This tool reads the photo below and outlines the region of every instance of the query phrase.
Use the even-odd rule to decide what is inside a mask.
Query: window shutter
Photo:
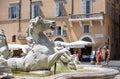
[[[19,7],[20,6],[16,5],[16,18],[19,18]]]
[[[60,1],[59,5],[60,11],[60,16],[63,16],[64,14],[64,8],[63,1]]]
[[[63,30],[64,30],[63,26],[61,26],[61,35],[63,35]]]
[[[55,11],[57,17],[58,15],[59,17],[59,3],[60,2],[56,1],[56,13]]]
[[[82,0],[81,4],[82,8],[81,6],[82,10],[82,14],[86,14],[86,0]]]
[[[90,0],[90,13],[92,13],[92,0]]]
[[[9,7],[9,19],[11,19],[11,7]]]
[[[54,33],[56,34],[54,35],[58,35],[57,31],[58,33],[58,27],[55,27]]]
[[[34,4],[32,2],[32,18],[34,18]]]
[[[40,15],[40,7],[39,3],[34,3],[34,17],[36,17]]]

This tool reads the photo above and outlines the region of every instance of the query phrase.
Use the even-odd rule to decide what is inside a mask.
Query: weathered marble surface
[[[3,30],[1,28],[0,31],[0,56],[6,59],[9,59],[7,58],[11,57],[11,52],[10,54],[9,49],[7,44],[7,40]]]
[[[36,17],[36,18],[31,20],[29,26],[26,31],[26,39],[28,43],[28,44],[31,48],[31,49],[26,56],[19,58],[9,58],[8,61],[8,65],[14,70],[30,71],[41,70],[50,70],[53,65],[60,59],[63,57],[66,58],[67,62],[70,62],[69,66],[73,68],[74,69],[76,69],[76,67],[73,61],[68,53],[68,50],[65,48],[63,48],[59,50],[55,50],[56,47],[55,47],[54,43],[49,40],[43,32],[43,31],[47,30],[51,28],[54,28],[55,24],[55,22],[53,21],[41,19],[43,18],[39,16],[40,17]]]
[[[0,30],[0,79],[4,78],[5,79],[5,78],[8,79],[14,78],[13,77],[11,70],[8,65],[7,62],[7,60],[10,56],[11,58],[11,52],[10,54],[9,49],[7,43],[6,37],[3,30],[1,28]]]

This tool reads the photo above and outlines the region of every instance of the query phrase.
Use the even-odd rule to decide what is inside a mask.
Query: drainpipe
[[[32,0],[30,0],[30,19],[32,19]]]
[[[19,27],[18,32],[21,32],[21,6],[22,0],[19,0]]]
[[[71,14],[74,14],[74,0],[72,0],[71,6],[72,4],[72,9]]]

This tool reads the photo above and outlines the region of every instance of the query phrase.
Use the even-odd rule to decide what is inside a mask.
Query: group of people
[[[98,48],[98,49],[96,53],[96,64],[99,65],[100,65],[103,59],[102,52],[102,48]],[[108,66],[108,63],[110,59],[110,52],[108,48],[108,47],[105,46],[103,47],[105,55],[104,61],[105,59],[106,66]]]

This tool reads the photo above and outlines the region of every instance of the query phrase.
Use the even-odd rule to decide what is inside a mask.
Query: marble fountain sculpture
[[[27,27],[26,35],[26,39],[31,49],[25,56],[18,58],[13,58],[10,52],[7,44],[6,38],[4,34],[3,30],[0,30],[0,78],[2,78],[4,79],[4,77],[8,79],[11,79],[13,76],[11,71],[10,68],[14,70],[25,71],[36,71],[41,70],[39,71],[46,70],[50,71],[52,66],[59,60],[65,63],[68,63],[68,67],[72,69],[78,69],[79,66],[82,66],[82,68],[92,71],[91,70],[94,72],[70,72],[62,73],[54,75],[48,77],[40,78],[43,79],[84,79],[114,79],[115,75],[119,73],[117,70],[106,68],[100,68],[93,66],[95,67],[88,66],[86,67],[81,65],[77,66],[77,64],[81,64],[78,62],[76,63],[77,59],[72,56],[71,55],[69,51],[65,48],[60,45],[62,44],[57,43],[56,47],[55,44],[48,39],[44,34],[43,31],[48,30],[46,29],[54,28],[55,24],[55,22],[53,21],[41,19],[43,18],[39,16],[34,19],[32,19],[30,20],[30,24],[28,28]]]
[[[29,71],[46,70],[50,70],[53,65],[60,59],[62,60],[63,57],[66,58],[67,61],[69,65],[68,66],[73,69],[76,69],[76,67],[72,58],[68,53],[69,51],[65,48],[60,49],[62,50],[57,50],[53,42],[50,41],[43,32],[43,31],[47,30],[51,28],[53,29],[55,25],[55,22],[53,21],[41,19],[43,18],[39,16],[39,17],[34,18],[36,19],[31,19],[30,22],[28,29],[27,27],[26,35],[26,39],[28,44],[31,48],[31,49],[26,56],[19,58],[9,58],[8,60],[8,64],[10,67],[10,68],[14,70]]]

